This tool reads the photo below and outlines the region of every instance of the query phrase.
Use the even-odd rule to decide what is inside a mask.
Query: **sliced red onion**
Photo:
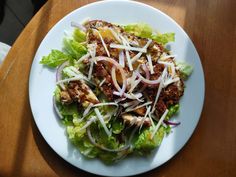
[[[53,106],[55,111],[61,120],[62,118],[63,120],[63,117],[60,112],[56,104],[56,99],[54,95],[53,98]]]
[[[72,27],[75,27],[83,31],[84,32],[86,32],[86,28],[82,25],[79,23],[72,21],[71,24]]]
[[[163,122],[168,125],[170,125],[177,126],[181,124],[181,122],[173,122],[166,120],[163,121]]]
[[[99,57],[95,57],[94,60],[99,61],[105,61],[110,63],[114,65],[120,72],[123,82],[122,88],[120,88],[119,84],[118,87],[116,84],[115,88],[117,86],[117,88],[116,88],[119,92],[120,94],[118,95],[122,96],[124,93],[126,89],[127,83],[126,79],[125,72],[122,67],[117,61],[113,59],[108,57],[98,56]],[[111,78],[113,79],[113,82],[117,80],[116,79],[115,77]]]
[[[155,85],[160,83],[161,81],[161,77],[157,78],[159,79],[154,80],[150,80],[145,78],[138,72],[136,72],[138,76],[142,81],[143,83],[151,85]]]
[[[116,149],[111,149],[107,148],[102,145],[99,144],[95,142],[95,140],[92,136],[91,134],[90,127],[87,127],[86,131],[87,133],[87,135],[91,143],[95,146],[105,151],[112,152],[119,152],[127,150],[131,147],[130,146],[129,144],[124,146],[124,147]]]
[[[70,63],[67,61],[63,63],[57,68],[56,75],[56,82],[57,82],[62,79],[62,70]]]

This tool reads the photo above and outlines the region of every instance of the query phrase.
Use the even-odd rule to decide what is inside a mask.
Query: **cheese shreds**
[[[109,29],[110,31],[116,40],[120,43],[122,43],[121,39],[120,38],[117,33],[116,33],[114,29],[110,28]]]
[[[92,107],[93,106],[93,102],[92,104],[91,102],[85,110],[83,114],[83,117],[87,115]]]
[[[144,122],[150,112],[151,108],[151,106],[149,106],[146,110],[145,116],[143,118],[142,116],[141,124],[139,129],[139,133],[142,128]]]
[[[155,107],[157,103],[159,97],[163,86],[161,85],[163,85],[162,80],[159,85],[159,86],[155,99],[152,109],[151,113],[152,111],[152,114],[155,110]]]
[[[167,55],[163,56],[159,59],[161,60],[165,60],[169,58],[176,58],[176,55]]]
[[[106,80],[106,78],[105,78],[100,82],[99,87],[101,87],[103,85]]]
[[[135,51],[145,53],[147,52],[147,49],[135,47],[128,46],[116,44],[115,43],[111,43],[110,46],[111,48],[122,49],[133,51]]]
[[[143,107],[149,105],[153,103],[151,101],[143,104],[130,109],[131,108],[127,108],[124,112],[130,112]]]
[[[150,54],[147,54],[146,56],[147,58],[150,70],[150,73],[153,74],[154,74],[153,64],[152,63],[152,59]]]
[[[90,66],[88,75],[88,79],[91,80],[93,68],[94,62],[92,59],[90,62]]]
[[[154,135],[155,135],[159,128],[166,116],[168,112],[168,109],[166,109],[164,113],[160,119],[155,127],[153,133],[152,131],[151,139],[153,139]]]
[[[128,64],[129,70],[132,71],[133,71],[133,68],[132,63],[130,57],[129,51],[127,50],[124,52],[126,53],[126,57]]]
[[[79,80],[83,79],[87,81],[89,81],[89,79],[84,76],[78,75],[78,76],[66,79],[58,81],[58,82],[55,83],[58,84],[59,84],[67,82]]]
[[[151,110],[148,114],[148,116],[150,120],[153,127],[155,126],[151,116]]]
[[[113,65],[111,72],[112,80],[115,87],[119,92],[121,89],[116,79],[116,69]]]
[[[102,36],[99,31],[94,29],[98,34],[101,40],[103,46],[108,56],[109,58],[110,56],[110,54],[104,41]]]
[[[141,56],[142,54],[142,52],[140,52],[137,54],[131,59],[132,63],[136,62]],[[147,49],[150,44],[151,44],[152,40],[150,38],[148,41],[143,48],[143,49]]]
[[[171,76],[174,77],[175,75],[175,68],[174,63],[170,62],[160,61],[158,61],[159,64],[163,64],[163,65],[171,67]]]
[[[141,81],[140,77],[139,79],[133,82],[133,84],[131,84],[131,87],[129,91],[127,92],[132,93],[133,91]]]
[[[97,116],[97,117],[99,120],[105,131],[108,136],[111,136],[111,133],[108,129],[104,121],[104,119],[100,112],[98,108],[95,108],[94,110]]]
[[[125,67],[125,59],[124,52],[122,49],[119,53],[119,64],[123,67]]]
[[[177,77],[173,79],[168,79],[168,80],[164,82],[163,86],[165,87],[172,83],[179,81],[180,79],[181,78]]]
[[[93,107],[106,106],[114,106],[118,107],[119,105],[117,103],[113,102],[108,102],[106,103],[98,103],[94,105],[93,106]]]
[[[83,127],[78,130],[81,131],[85,129],[91,125],[92,123],[96,121],[96,117],[94,116],[90,118]]]

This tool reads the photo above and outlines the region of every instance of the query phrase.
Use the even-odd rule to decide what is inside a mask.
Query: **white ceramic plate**
[[[58,155],[73,165],[81,169],[95,174],[111,176],[127,176],[142,173],[150,170],[156,168],[170,159],[181,149],[191,136],[199,120],[202,109],[204,98],[204,77],[200,59],[194,46],[188,36],[178,24],[164,13],[152,7],[141,3],[130,1],[101,1],[84,6],[72,12],[59,21],[49,32],[44,39],[38,49],[33,62],[30,75],[29,88],[30,102],[33,115],[36,123],[41,133],[47,142]],[[185,60],[189,63],[194,66],[194,71],[189,79],[186,83],[185,93],[180,102],[181,107],[180,114],[175,118],[181,122],[181,125],[174,129],[172,133],[164,139],[159,149],[155,151],[147,157],[129,157],[116,164],[108,166],[96,159],[92,160],[88,160],[83,157],[68,140],[65,133],[65,129],[61,124],[53,110],[53,106],[52,97],[55,86],[55,71],[42,66],[39,63],[42,57],[50,53],[51,49],[61,49],[64,35],[64,30],[71,31],[72,27],[70,25],[71,21],[75,21],[80,22],[87,17],[94,19],[100,19],[119,24],[125,24],[137,22],[144,22],[150,24],[154,29],[158,29],[161,32],[174,32],[176,35],[176,42],[170,45],[174,54],[177,54],[177,59]]]

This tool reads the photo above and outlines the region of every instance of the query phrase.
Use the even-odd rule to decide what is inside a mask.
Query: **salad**
[[[81,24],[74,22],[70,24],[75,28],[72,34],[64,38],[62,50],[52,50],[49,55],[43,57],[40,63],[49,67],[56,68],[56,85],[53,97],[55,110],[64,125],[65,125],[68,137],[72,143],[76,146],[83,155],[89,158],[98,158],[107,163],[112,163],[120,160],[124,158],[129,154],[133,154],[145,156],[160,145],[164,137],[171,132],[172,127],[179,125],[181,123],[171,121],[172,116],[179,112],[180,107],[179,102],[184,93],[184,82],[192,72],[193,67],[184,62],[177,62],[176,57],[166,48],[166,44],[175,40],[175,33],[167,33],[161,34],[153,31],[149,25],[143,23],[137,24],[119,25],[100,20],[91,20]]]

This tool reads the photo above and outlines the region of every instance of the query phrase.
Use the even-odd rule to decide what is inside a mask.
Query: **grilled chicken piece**
[[[81,103],[84,108],[89,107],[87,106],[91,103],[95,104],[99,103],[99,101],[95,94],[93,92],[89,87],[84,81],[80,80],[81,81],[75,81],[69,82],[68,86],[66,90],[61,92],[61,102],[65,104],[69,104],[73,102],[72,101]]]
[[[124,114],[121,116],[125,123],[127,123],[131,125],[132,127],[132,125],[141,126],[142,122],[142,117],[138,117],[131,114]],[[150,127],[151,126],[151,122],[149,118],[145,118],[145,121],[144,119],[143,125]]]

